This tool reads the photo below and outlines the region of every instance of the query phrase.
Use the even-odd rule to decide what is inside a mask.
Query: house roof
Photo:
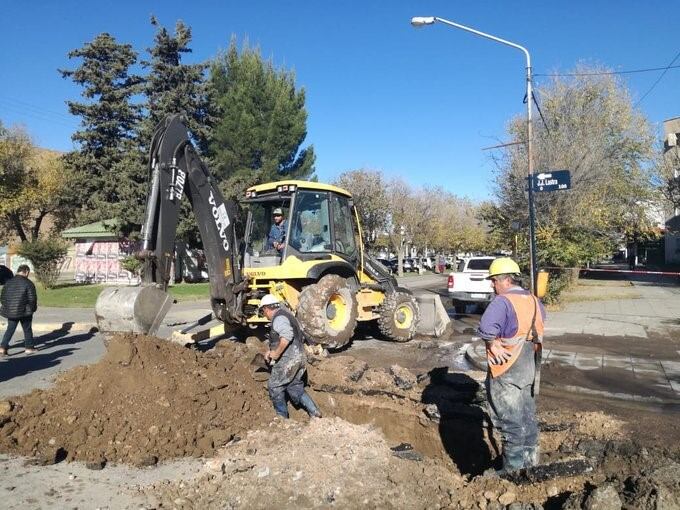
[[[100,221],[77,227],[72,228],[62,231],[61,235],[65,238],[112,238],[117,239],[119,236],[117,232],[119,222],[116,218]]]

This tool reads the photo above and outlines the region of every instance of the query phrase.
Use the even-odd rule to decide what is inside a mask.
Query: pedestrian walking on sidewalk
[[[8,324],[0,345],[0,355],[7,355],[9,343],[19,323],[21,323],[24,334],[25,354],[31,354],[38,351],[33,346],[32,318],[37,308],[37,297],[35,285],[28,278],[31,269],[26,265],[20,265],[15,276],[5,283],[0,294],[0,314],[7,319]]]
[[[265,359],[272,367],[268,385],[269,395],[276,413],[285,418],[289,418],[286,394],[295,405],[303,407],[311,417],[321,417],[321,412],[310,396],[305,392],[303,378],[306,371],[306,356],[303,341],[303,335],[300,325],[294,316],[276,296],[268,294],[262,298],[259,309],[271,322],[269,349],[264,355]]]
[[[539,453],[535,399],[538,388],[537,374],[540,370],[540,351],[543,338],[545,313],[542,303],[528,291],[522,288],[519,283],[520,269],[516,262],[509,258],[498,258],[491,263],[488,277],[492,282],[496,296],[481,317],[478,332],[486,344],[488,368],[486,386],[490,417],[494,427],[501,435],[503,449],[501,473],[537,465]]]

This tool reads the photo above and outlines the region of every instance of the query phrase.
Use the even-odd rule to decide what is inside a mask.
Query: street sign
[[[570,170],[556,170],[558,171],[542,172],[534,175],[533,190],[536,192],[540,192],[571,189]]]

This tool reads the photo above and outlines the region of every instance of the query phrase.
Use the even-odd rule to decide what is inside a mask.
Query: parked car
[[[418,270],[418,265],[416,260],[412,258],[404,258],[403,263],[403,271],[406,272],[417,272]]]
[[[464,313],[466,305],[471,304],[477,304],[484,308],[493,299],[494,295],[492,284],[487,278],[489,274],[489,268],[495,257],[489,256],[466,257],[459,262],[455,272],[450,273],[448,280],[448,293],[452,300],[456,313]]]
[[[434,264],[431,258],[429,257],[421,257],[419,260],[419,267],[421,267],[426,270],[433,271],[434,269]]]
[[[387,271],[391,273],[391,274],[396,273],[396,259],[389,259],[380,257],[374,259],[384,266]]]

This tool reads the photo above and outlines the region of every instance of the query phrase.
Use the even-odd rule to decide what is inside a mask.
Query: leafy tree
[[[63,228],[71,217],[73,210],[65,198],[71,188],[71,174],[64,166],[60,155],[55,152],[37,149],[26,132],[22,128],[14,127],[5,129],[0,126],[0,238],[8,238],[16,236],[23,241],[38,239],[44,227],[44,220],[49,216],[56,229]]]
[[[112,206],[126,200],[121,194],[121,183],[126,182],[126,165],[121,164],[135,145],[135,130],[140,119],[141,111],[140,106],[133,103],[133,98],[140,90],[141,78],[130,73],[130,68],[136,63],[137,55],[131,45],[118,43],[114,37],[107,33],[101,33],[81,48],[69,52],[68,57],[72,59],[80,59],[80,65],[73,70],[60,70],[62,76],[83,87],[82,94],[86,102],[67,102],[70,113],[81,118],[82,129],[73,134],[72,138],[78,148],[65,156],[66,164],[73,169],[76,182],[71,189],[73,194],[72,200],[82,206],[80,221],[97,221],[112,217]]]
[[[307,134],[304,89],[296,90],[293,72],[275,69],[272,62],[263,60],[258,50],[244,46],[239,54],[234,38],[226,53],[215,59],[211,67],[211,80],[217,109],[215,126],[210,145],[210,153],[214,165],[213,170],[222,183],[224,194],[229,197],[241,197],[244,190],[250,185],[285,178],[308,179],[313,177],[315,156],[312,146],[301,148]]]
[[[30,260],[34,268],[36,278],[44,287],[49,289],[54,287],[59,277],[61,265],[67,253],[68,246],[63,240],[52,237],[53,238],[39,239],[31,241],[26,241],[21,244],[17,250],[18,254]]]
[[[388,199],[386,191],[386,182],[382,173],[376,170],[360,169],[343,172],[336,180],[334,184],[347,190],[351,193],[360,218],[364,243],[367,248],[374,248],[380,236],[385,230],[388,217]]]
[[[547,127],[536,122],[534,140],[534,168],[538,171],[567,168],[571,171],[572,189],[568,191],[536,194],[538,261],[543,264],[565,266],[578,266],[610,254],[615,245],[625,239],[636,240],[653,232],[649,209],[656,201],[648,172],[654,139],[651,127],[642,114],[634,109],[628,92],[619,80],[610,75],[590,75],[565,79],[557,77],[538,90]],[[495,233],[509,241],[515,236],[511,226],[516,221],[525,228],[528,223],[526,188],[527,153],[526,144],[509,147],[496,161],[498,165],[495,183],[495,211],[486,207],[485,214]],[[514,140],[526,140],[525,120],[518,118],[509,123],[509,134]],[[527,262],[527,236],[521,235],[519,250]],[[583,74],[595,70],[581,67],[576,72]]]

